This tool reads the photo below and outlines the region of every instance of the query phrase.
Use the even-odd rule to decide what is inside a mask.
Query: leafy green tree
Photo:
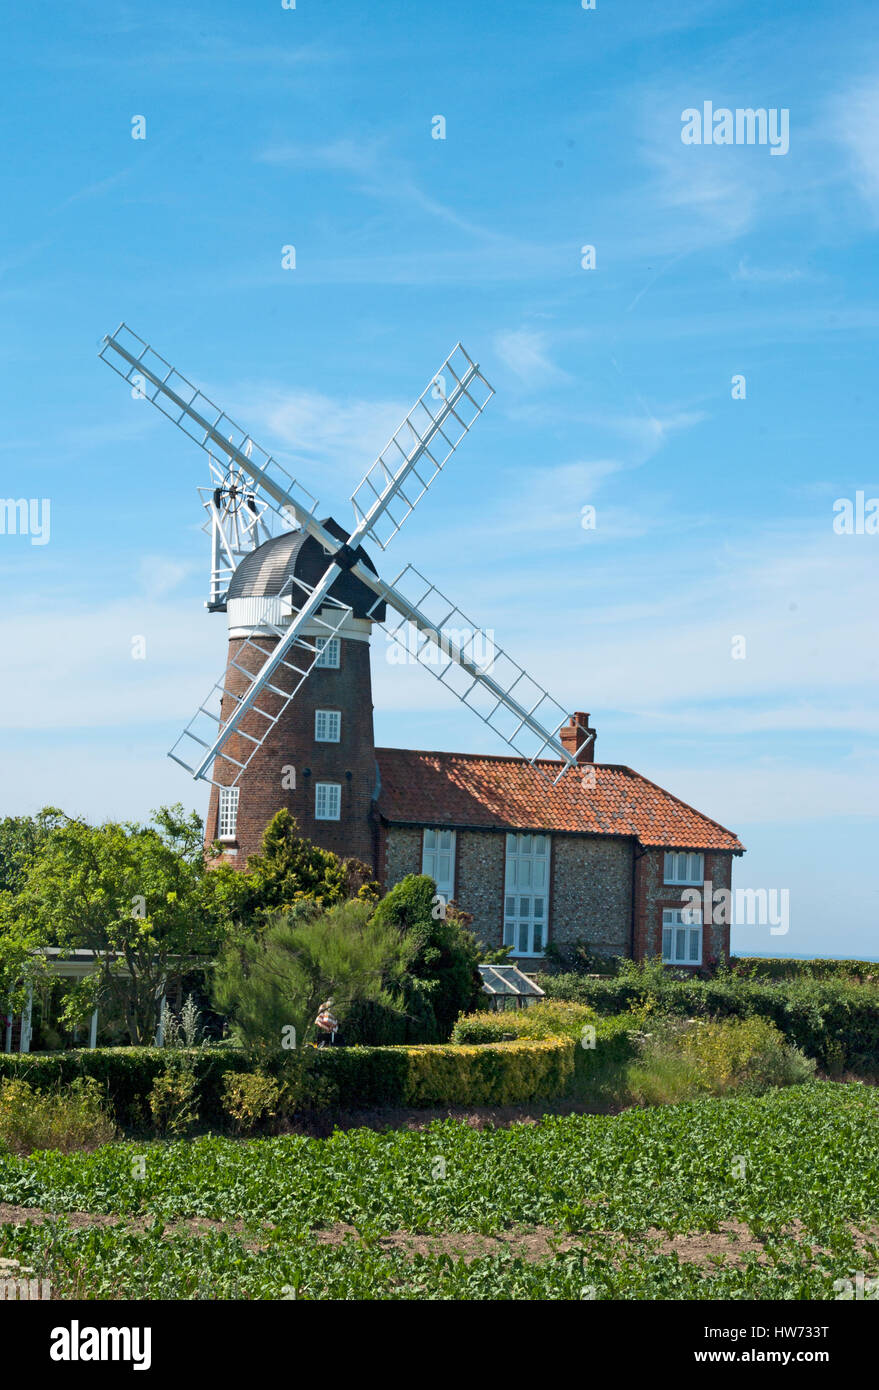
[[[0,895],[0,941],[6,943],[0,961],[6,987],[15,984],[15,970],[37,970],[40,959],[32,954],[37,946],[56,945],[65,949],[85,948],[96,952],[96,970],[71,991],[66,1008],[67,1022],[82,1022],[97,1004],[122,1013],[133,1044],[150,1043],[155,1032],[162,995],[202,957],[214,953],[224,938],[231,916],[240,908],[242,889],[229,875],[208,871],[203,855],[201,820],[177,807],[159,809],[150,825],[108,823],[97,827],[63,816],[33,853],[18,892]]]
[[[366,1003],[394,1013],[401,1009],[392,985],[402,974],[405,951],[394,925],[375,921],[368,903],[354,901],[338,902],[323,912],[312,903],[301,902],[293,909],[274,918],[263,931],[227,944],[214,971],[214,1003],[231,1017],[245,1042],[279,1049],[286,1044],[301,1045],[310,1034],[320,1004],[330,997],[343,1033],[352,1007]],[[293,1026],[295,1035],[284,1032]]]
[[[0,892],[19,892],[26,878],[28,865],[56,826],[64,821],[63,813],[56,808],[45,807],[35,816],[13,816],[0,819]]]

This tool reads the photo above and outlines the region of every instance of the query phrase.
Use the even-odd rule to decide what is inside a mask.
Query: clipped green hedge
[[[537,1002],[528,1008],[502,1011],[488,1010],[460,1016],[452,1031],[451,1042],[461,1044],[480,1044],[527,1038],[536,1039],[562,1036],[579,1037],[584,1025],[596,1023],[596,1011],[582,1004],[558,1000]]]
[[[505,1012],[487,1012],[461,1017],[455,1027],[452,1041],[482,1045],[498,1041],[514,1032],[521,1041],[529,1037],[564,1036],[573,1041],[573,1071],[568,1084],[568,1094],[576,1100],[589,1100],[598,1104],[610,1101],[618,1094],[620,1073],[638,1052],[637,1034],[640,1022],[637,1016],[629,1013],[612,1016],[597,1016],[593,1009],[581,1004],[557,1000],[546,1000],[527,1009]]]
[[[224,1127],[229,1122],[223,1106],[223,1078],[230,1072],[261,1070],[289,1084],[295,1110],[357,1109],[396,1106],[515,1104],[566,1093],[574,1072],[574,1042],[568,1037],[500,1043],[485,1048],[438,1045],[312,1049],[260,1055],[237,1049],[215,1048],[185,1054],[194,1066],[198,1084],[199,1121]],[[155,1079],[170,1065],[183,1060],[182,1050],[111,1048],[67,1052],[0,1055],[0,1078],[23,1077],[38,1091],[54,1090],[82,1076],[94,1076],[104,1087],[117,1123],[127,1127],[149,1123],[148,1098]]]
[[[418,1106],[446,1104],[473,1105],[513,1105],[566,1094],[573,1080],[575,1043],[567,1036],[468,1046],[451,1044],[408,1048],[407,1105]]]
[[[147,1100],[154,1081],[180,1053],[175,1049],[120,1047],[47,1053],[17,1054],[0,1054],[0,1078],[21,1077],[38,1091],[54,1090],[83,1076],[95,1077],[104,1088],[118,1123],[127,1126],[149,1120]],[[229,1071],[247,1071],[255,1065],[252,1057],[243,1050],[222,1047],[188,1053],[193,1058],[199,1085],[200,1113],[205,1122],[222,1121],[222,1078]]]

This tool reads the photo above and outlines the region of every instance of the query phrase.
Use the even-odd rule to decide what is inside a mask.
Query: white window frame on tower
[[[332,782],[316,782],[315,787],[315,805],[314,816],[315,820],[330,821],[339,821],[341,817],[341,784]]]
[[[703,945],[702,913],[697,909],[691,907],[681,909],[662,909],[662,958],[664,963],[687,966],[698,966],[702,965]]]
[[[315,709],[315,742],[322,742],[339,743],[341,728],[341,712],[337,710]]]
[[[221,841],[233,841],[237,839],[237,824],[240,790],[238,786],[219,787],[217,821],[217,839]]]
[[[547,942],[549,918],[550,889],[551,837],[545,834],[523,833],[507,833],[505,853],[504,920],[503,943],[511,946],[515,956],[543,956]]]
[[[454,829],[438,827],[425,827],[422,836],[422,874],[427,875],[434,880],[438,894],[447,902],[454,898],[455,888],[455,871],[456,833]]]
[[[704,854],[684,851],[667,851],[664,856],[664,883],[678,885],[702,885],[704,877]]]
[[[340,639],[336,637],[316,637],[316,646],[319,653],[314,664],[316,668],[329,669],[340,669]]]

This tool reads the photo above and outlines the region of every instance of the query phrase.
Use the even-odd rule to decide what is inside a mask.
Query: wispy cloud
[[[568,374],[556,365],[549,356],[549,341],[546,333],[524,327],[516,330],[506,330],[495,335],[494,346],[499,357],[520,379],[535,388],[570,379]]]
[[[875,216],[879,216],[879,77],[872,77],[853,87],[836,98],[832,106],[832,129],[847,154],[849,174],[859,194],[869,206]]]
[[[353,397],[331,396],[315,391],[286,391],[282,389],[243,386],[234,393],[234,412],[240,417],[254,422],[254,433],[278,441],[297,456],[330,464],[340,480],[356,482],[364,473],[401,423],[414,402],[384,400],[370,401]]]
[[[495,246],[522,247],[522,243],[501,230],[472,221],[424,191],[412,175],[407,163],[392,152],[388,139],[365,139],[361,140],[342,139],[321,145],[284,144],[268,147],[257,155],[258,161],[290,168],[322,169],[350,176],[361,192],[381,200],[404,204],[407,209],[416,208],[430,217],[451,226],[483,243]]]
[[[806,276],[806,272],[798,267],[762,267],[752,266],[744,256],[739,262],[732,276],[734,280],[752,283],[765,284],[783,284],[803,280]]]

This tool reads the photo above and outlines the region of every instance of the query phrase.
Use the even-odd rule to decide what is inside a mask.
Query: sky
[[[34,499],[45,534],[0,534],[0,814],[29,813],[48,803],[95,820],[144,818],[160,803],[206,809],[206,789],[164,755],[225,664],[225,619],[205,612],[210,561],[197,487],[207,482],[206,455],[97,360],[101,339],[123,320],[279,458],[337,520],[351,524],[350,494],[458,339],[497,393],[379,564],[387,580],[412,562],[568,708],[591,712],[598,761],[627,764],[737,832],[749,852],[734,865],[734,886],[789,890],[790,931],[733,927],[733,950],[750,954],[879,955],[877,623],[877,534],[839,531],[839,502],[879,497],[875,436],[879,195],[879,32],[873,0],[675,1],[563,0],[418,3],[127,3],[42,6],[7,0],[2,122],[2,497]],[[378,745],[504,753],[505,746],[422,670],[393,665],[381,631],[372,644]],[[683,143],[684,112],[723,108],[788,112],[788,144]]]

